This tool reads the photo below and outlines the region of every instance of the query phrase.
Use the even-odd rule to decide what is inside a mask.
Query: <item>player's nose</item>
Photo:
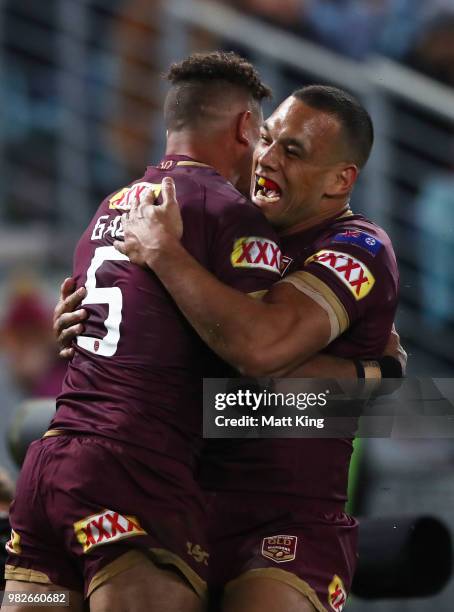
[[[257,158],[257,163],[258,167],[262,167],[263,169],[267,169],[276,170],[278,166],[278,153],[277,148],[274,143],[261,149]]]

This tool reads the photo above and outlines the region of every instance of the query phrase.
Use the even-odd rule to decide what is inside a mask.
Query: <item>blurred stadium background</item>
[[[352,206],[384,225],[394,240],[401,271],[401,304],[397,323],[409,356],[408,375],[423,377],[451,377],[454,366],[454,269],[451,262],[454,246],[454,0],[165,0],[0,0],[0,306],[0,464],[15,477],[16,471],[2,438],[21,399],[55,394],[63,368],[56,362],[47,323],[62,279],[70,274],[73,247],[102,197],[141,175],[146,163],[160,159],[165,136],[160,113],[165,86],[159,76],[169,64],[193,51],[221,48],[238,51],[253,61],[274,90],[274,105],[303,83],[322,82],[344,87],[362,99],[372,114],[376,128],[375,150],[354,195]],[[454,529],[454,440],[367,440],[361,452],[368,476],[361,491],[361,513],[370,516],[422,512],[441,517]],[[452,581],[442,593],[432,599],[367,603],[352,600],[347,610],[396,611],[453,610],[454,588]]]

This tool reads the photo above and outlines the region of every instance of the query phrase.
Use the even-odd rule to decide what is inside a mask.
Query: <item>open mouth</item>
[[[259,175],[255,175],[254,199],[269,203],[273,203],[278,201],[281,197],[282,193],[279,185],[270,179]]]

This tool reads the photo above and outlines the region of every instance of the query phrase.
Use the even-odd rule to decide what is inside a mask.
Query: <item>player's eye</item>
[[[290,148],[286,148],[286,154],[291,157],[298,158],[300,157],[300,154],[298,150]]]

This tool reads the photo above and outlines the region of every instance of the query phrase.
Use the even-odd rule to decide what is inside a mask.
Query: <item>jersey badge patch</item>
[[[95,547],[135,536],[147,535],[147,533],[140,525],[137,519],[132,516],[124,516],[116,512],[109,510],[105,510],[98,514],[89,516],[75,523],[74,524],[74,531],[77,539],[82,546],[84,554]]]
[[[261,237],[242,237],[235,241],[231,255],[231,262],[233,267],[238,268],[259,268],[273,272],[281,275],[280,268],[282,255],[279,246],[274,242],[268,239]]]
[[[293,259],[285,255],[284,254],[281,258],[281,262],[280,269],[281,276],[285,276],[287,272],[293,261]]]
[[[296,555],[297,541],[298,540],[297,536],[285,535],[278,535],[274,536],[263,538],[262,545],[262,555],[266,558],[278,563],[287,562],[294,560]]]
[[[331,608],[333,610],[336,612],[342,612],[347,600],[347,594],[342,581],[336,574],[333,579],[328,588],[328,601]]]
[[[375,283],[375,278],[365,264],[350,255],[332,250],[323,249],[306,260],[305,265],[312,262],[315,262],[331,270],[343,283],[350,291],[357,301],[366,297],[372,289]]]
[[[372,256],[376,256],[382,247],[384,245],[377,238],[365,232],[351,229],[337,234],[333,237],[332,241],[338,243],[353,244],[369,252]]]
[[[158,197],[161,191],[161,184],[156,184],[145,182],[140,182],[128,187],[124,188],[119,191],[109,199],[109,209],[113,209],[125,211],[129,211],[131,207],[131,204],[134,200],[139,198],[145,189],[149,188],[153,189],[155,197]]]
[[[21,539],[19,534],[12,529],[11,534],[10,540],[5,545],[6,550],[9,554],[20,555],[22,551],[20,543]]]

